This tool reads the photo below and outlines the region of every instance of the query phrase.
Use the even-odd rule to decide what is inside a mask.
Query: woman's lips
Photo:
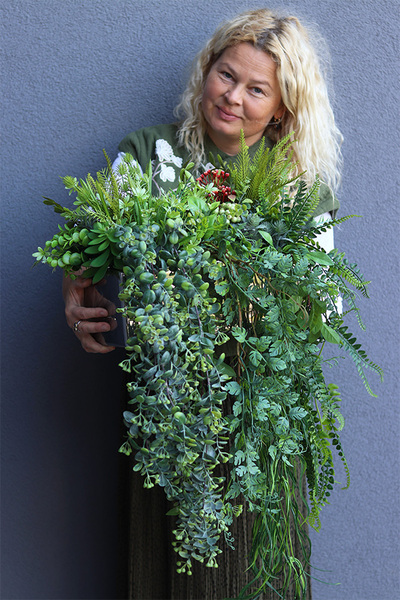
[[[216,106],[217,110],[220,117],[221,118],[226,121],[234,121],[239,119],[240,118],[236,115],[227,110],[222,107]]]

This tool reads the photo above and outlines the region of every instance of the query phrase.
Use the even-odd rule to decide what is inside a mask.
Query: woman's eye
[[[232,78],[232,75],[228,72],[222,72],[222,74],[225,78],[230,79]]]
[[[258,95],[263,93],[263,90],[261,88],[255,87],[251,89],[253,90],[253,92]]]

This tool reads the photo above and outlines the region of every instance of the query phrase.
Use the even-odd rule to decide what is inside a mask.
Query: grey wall
[[[2,562],[2,599],[66,599],[115,598],[118,578],[118,474],[123,458],[119,456],[121,378],[117,364],[120,356],[86,356],[64,322],[59,273],[53,274],[44,266],[31,270],[31,253],[53,233],[58,218],[40,201],[43,194],[64,203],[68,200],[58,176],[69,174],[80,177],[103,167],[102,147],[113,157],[119,140],[132,129],[169,120],[186,76],[187,64],[219,21],[255,3],[236,0],[167,1],[129,0],[5,0],[1,1],[2,85],[4,104],[2,118],[3,154],[1,182],[2,204]],[[359,335],[369,355],[385,369],[385,384],[370,377],[378,398],[368,397],[350,361],[328,375],[341,386],[346,427],[342,438],[353,476],[350,490],[334,492],[331,504],[322,513],[322,531],[313,535],[313,564],[324,571],[315,571],[316,577],[341,586],[314,584],[314,600],[392,600],[399,595],[399,517],[398,310],[398,162],[395,98],[399,88],[395,70],[398,24],[395,0],[300,0],[289,3],[292,11],[318,23],[329,42],[332,55],[337,121],[344,134],[345,171],[341,193],[342,214],[362,214],[336,232],[337,245],[355,259],[371,281],[371,300],[361,302],[368,333]]]

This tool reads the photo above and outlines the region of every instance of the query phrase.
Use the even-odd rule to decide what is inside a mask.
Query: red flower
[[[217,189],[210,193],[210,197],[220,202],[234,201],[236,196],[236,191],[223,183],[229,178],[229,173],[219,169],[209,169],[196,179],[201,186],[205,187],[211,182]]]

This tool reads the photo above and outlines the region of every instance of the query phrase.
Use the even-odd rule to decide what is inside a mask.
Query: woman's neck
[[[225,136],[220,136],[215,132],[207,129],[206,132],[208,136],[218,150],[229,156],[235,156],[239,153],[240,149],[240,139],[232,137],[231,140]],[[259,142],[263,136],[262,134],[257,140],[252,139],[249,147],[250,147]]]

